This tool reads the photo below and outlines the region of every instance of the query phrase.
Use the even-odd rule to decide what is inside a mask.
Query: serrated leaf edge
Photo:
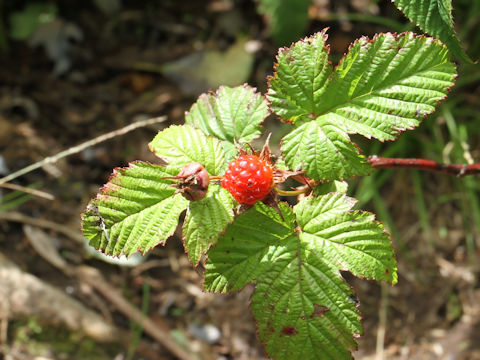
[[[347,50],[334,68],[332,74],[333,75],[340,66],[357,42],[362,40],[368,42],[375,42],[375,40],[381,36],[393,36],[396,41],[403,36],[412,36],[412,39],[424,39],[426,40],[431,39],[433,43],[436,43],[448,51],[449,51],[448,47],[438,39],[423,34],[419,35],[410,31],[406,31],[401,33],[391,32],[377,33],[371,38],[365,35],[358,38],[350,44]],[[406,127],[402,129],[397,129],[396,136],[390,139],[376,139],[381,142],[390,141],[395,141],[401,133],[407,130],[413,130],[420,126],[422,120],[426,120],[428,116],[435,112],[439,104],[448,97],[448,95],[452,89],[456,84],[456,80],[458,76],[456,64],[451,62],[455,72],[453,75],[452,86],[444,88],[446,93],[443,97],[436,101],[436,104],[432,111],[423,114],[423,119],[419,120],[419,126]],[[328,109],[320,114],[315,114],[316,118],[327,114],[337,107],[345,104],[342,104]],[[373,137],[371,136],[363,136],[369,140]],[[349,134],[358,134],[355,132],[346,132]],[[367,94],[360,96],[361,97],[366,96]],[[379,89],[374,90],[378,91]]]
[[[279,48],[275,57],[276,60],[273,65],[273,74],[267,76],[267,90],[264,96],[267,103],[269,110],[272,106],[272,101],[268,99],[268,91],[271,87],[271,81],[274,80],[277,75],[277,69],[279,65],[280,59],[279,60],[280,55],[289,50],[294,46],[298,44],[312,40],[319,35],[324,38],[324,47],[323,47],[326,51],[328,64],[333,68],[333,65],[330,59],[330,44],[327,44],[328,36],[327,32],[331,27],[325,27],[320,31],[313,34],[309,36],[306,36],[298,41],[292,42],[290,46],[284,46]],[[292,120],[285,120],[278,116],[272,109],[270,114],[276,114],[280,120],[285,123],[289,123],[293,124],[297,122]],[[332,77],[334,72],[332,72],[328,78],[328,81],[330,81]],[[314,120],[311,117],[310,120]]]
[[[335,73],[357,42],[362,41],[373,42],[381,36],[393,36],[396,41],[402,37],[412,36],[412,39],[430,39],[448,51],[449,51],[448,47],[438,39],[422,34],[421,36],[410,31],[406,31],[399,34],[395,32],[376,33],[372,38],[366,36],[362,36],[351,43],[350,44],[347,50],[339,61],[338,64],[332,67],[332,72],[328,78],[329,83],[331,81]],[[267,77],[267,81],[268,89],[271,89],[271,80],[274,79],[277,73],[276,69],[279,64],[279,59],[280,53],[288,50],[296,44],[307,41],[318,35],[324,36],[324,41],[326,42],[328,38],[328,34],[325,32],[330,28],[326,27],[319,32],[295,42],[289,47],[283,47],[279,49],[276,58],[277,62],[274,63],[274,74]],[[455,80],[458,78],[457,68],[453,62],[452,63],[455,72],[453,75],[452,86],[445,88],[446,94],[436,102],[436,105],[432,111],[423,114],[423,120],[436,111],[438,104],[447,98],[448,94],[456,84]],[[326,115],[339,106],[344,104],[340,104],[330,108],[319,114],[308,114],[302,118],[302,122],[315,120],[317,118]],[[389,141],[394,141],[404,130],[415,130],[418,126],[414,126],[396,130],[396,136],[390,139],[378,139],[382,142]],[[283,122],[296,124],[300,118],[294,121],[290,120],[285,120],[277,115],[280,119]],[[327,52],[328,59],[330,57],[330,45],[326,44],[324,48]],[[272,106],[272,102],[267,98],[268,91],[265,96],[270,108]],[[345,133],[352,134],[356,134],[356,132],[345,131]],[[332,63],[329,59],[328,62],[331,66]],[[368,140],[373,136],[369,137],[365,136]]]
[[[242,87],[241,88],[253,91],[253,95],[256,97],[263,98],[267,106],[267,113],[262,120],[258,125],[260,129],[260,135],[253,137],[252,140],[259,138],[264,129],[265,128],[261,125],[265,120],[266,118],[272,114],[272,111],[267,100],[266,95],[258,91],[257,87],[252,86],[247,83],[242,83],[244,84],[233,87],[228,86],[224,85],[219,86],[215,91],[211,90],[200,95],[195,103],[191,106],[189,110],[185,111],[185,118],[189,115],[194,105],[198,107],[197,102],[201,97],[207,97],[212,96],[216,99],[218,99],[220,95],[221,91],[227,88],[233,89]],[[207,136],[211,136],[221,141],[225,141],[231,143],[233,142],[226,140],[219,139],[211,134],[205,132],[193,124],[187,124],[201,131]],[[238,141],[241,145],[244,142]],[[234,140],[233,144],[234,143],[238,140]]]
[[[339,128],[339,131],[342,131],[348,138],[348,143],[352,145],[356,149],[356,153],[361,159],[365,160],[365,164],[368,168],[369,164],[366,156],[362,154],[363,150],[354,142],[350,139],[350,134],[343,130],[344,129]],[[347,177],[341,177],[334,179],[320,179],[320,181],[328,182],[329,181],[344,181],[347,179],[356,178],[362,176],[369,176],[373,172],[374,168],[370,166],[370,171],[365,174],[354,174]],[[280,141],[280,149],[282,156],[286,163],[285,151],[282,146],[284,141],[285,136],[291,133],[291,131],[283,137]],[[290,170],[296,171],[305,170],[304,165],[305,167],[305,162],[302,162],[299,167]],[[300,125],[293,124],[291,125],[297,128],[304,124],[303,123]],[[316,121],[315,119],[311,121]]]
[[[223,230],[219,232],[218,231],[216,242],[212,243],[212,241],[207,248],[203,251],[202,252],[201,257],[204,256],[205,258],[207,254],[211,247],[216,245],[218,241],[218,240],[226,231],[229,225],[233,223],[235,220],[236,216],[235,211],[231,221],[227,223]],[[181,238],[184,250],[184,252],[187,256],[187,258],[194,269],[197,269],[201,262],[200,260],[195,264],[191,262],[191,259],[189,255],[188,257],[188,253],[186,245],[186,239],[184,231],[185,225],[185,220],[182,224],[182,233]],[[231,199],[234,204],[236,200],[235,200],[231,194],[228,191],[226,192]],[[203,286],[204,278],[202,278],[202,289],[204,288]],[[187,206],[187,212],[191,210]]]
[[[221,163],[217,164],[215,160],[215,167],[219,169],[220,172],[225,166],[225,153],[222,145],[220,140],[214,136],[205,133],[198,128],[192,125],[188,124],[179,125],[173,124],[159,131],[152,140],[148,143],[148,147],[151,152],[162,162],[170,166],[174,167],[175,165],[170,164],[166,159],[156,154],[155,149],[151,144],[160,133],[166,130],[174,128],[189,128],[195,131],[199,131],[202,135],[206,137],[207,139],[210,138],[214,140],[213,144],[215,147],[217,141],[219,147],[223,152],[224,157]],[[178,165],[178,169],[182,168]],[[216,174],[212,174],[208,173],[211,175],[218,175]],[[206,166],[206,163],[201,165]]]
[[[116,177],[120,175],[122,170],[128,170],[131,166],[139,163],[152,165],[162,167],[163,165],[156,164],[148,161],[134,160],[135,161],[128,162],[127,166],[119,167],[115,167],[110,175],[107,181],[99,190],[95,196],[96,197],[91,198],[87,204],[86,210],[81,213],[81,220],[80,229],[83,234],[84,226],[84,217],[90,206],[92,205],[96,207],[94,204],[95,201],[100,201],[101,195],[108,196],[112,189],[107,188],[107,185]],[[123,250],[118,254],[113,254],[108,252],[104,249],[99,247],[99,248],[94,247],[94,249],[104,254],[113,258],[119,258],[122,256],[126,256],[128,260],[129,257],[139,252],[143,255],[155,247],[159,245],[165,246],[166,240],[157,242],[157,244],[143,250],[139,248],[136,252],[133,252],[127,255]],[[167,237],[167,239],[171,237],[174,234],[175,228]],[[123,221],[134,214],[130,214],[121,221]],[[93,247],[90,243],[90,239],[84,238],[88,240],[89,246]],[[171,196],[176,196],[173,192]],[[174,183],[172,179],[172,184]],[[153,206],[157,204],[151,205]],[[182,212],[186,210],[184,209]]]
[[[214,290],[205,290],[205,276],[202,276],[201,282],[201,286],[203,291],[209,293],[213,293],[228,294],[237,293],[243,290],[246,286],[251,285],[256,285],[256,278],[251,281],[247,282],[243,288],[235,289],[229,289],[224,291]],[[243,214],[239,214],[235,213],[234,216],[233,221],[228,224],[225,228],[223,232],[219,236],[220,238],[220,236],[225,234],[229,226],[232,225],[237,217]],[[280,201],[278,202],[284,204],[292,209],[292,215],[293,213],[293,209],[291,205],[287,202],[285,201]],[[286,239],[291,236],[295,235],[295,231],[293,230],[291,234],[284,238],[278,241],[281,241]],[[208,250],[212,248],[217,246],[218,242],[216,243],[211,245]],[[207,250],[206,255],[207,256],[206,260],[208,260],[208,252]]]
[[[358,204],[359,200],[342,193],[336,192],[330,192],[320,196],[334,195],[334,194],[339,195],[339,199],[343,198],[350,205],[350,209],[345,212],[350,213],[361,213],[368,214],[372,217],[372,221],[378,224],[382,230],[382,233],[386,234],[389,240],[389,243],[393,250],[393,256],[395,263],[395,269],[386,269],[390,271],[394,271],[395,276],[393,276],[392,282],[384,279],[377,279],[373,277],[371,278],[362,276],[358,276],[354,274],[348,269],[338,267],[339,272],[348,272],[353,276],[361,280],[376,281],[381,281],[389,284],[393,286],[398,282],[398,263],[394,243],[391,235],[385,227],[383,223],[378,220],[375,213],[365,210],[357,210],[353,208]],[[310,199],[317,198],[318,196],[311,195],[304,198],[306,202]],[[299,227],[302,232],[304,230],[300,227]]]

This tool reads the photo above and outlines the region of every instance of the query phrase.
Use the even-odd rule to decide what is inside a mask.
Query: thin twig
[[[0,212],[0,220],[4,220],[8,221],[21,223],[35,226],[52,230],[61,233],[74,240],[82,244],[83,244],[84,238],[81,232],[70,227],[53,222],[48,220],[33,218],[18,212]]]
[[[384,360],[385,335],[386,329],[387,320],[388,298],[388,284],[381,282],[381,297],[379,311],[379,323],[377,331],[376,346],[376,353],[375,360]]]
[[[164,346],[179,359],[184,360],[195,360],[196,358],[176,343],[168,332],[159,326],[149,318],[144,316],[140,310],[130,304],[118,291],[105,280],[98,270],[87,266],[78,266],[76,272],[80,279],[95,289],[113,304],[117,309],[131,320],[142,326],[144,331]]]
[[[448,164],[440,163],[430,160],[425,159],[395,158],[385,158],[374,155],[367,158],[368,162],[375,168],[404,169],[416,169],[426,171],[430,171],[443,173],[453,175],[460,177],[470,175],[480,174],[480,163],[470,164]]]
[[[78,145],[65,150],[53,156],[47,157],[42,160],[17,171],[2,178],[0,178],[0,185],[10,181],[20,176],[24,175],[45,165],[54,163],[63,158],[80,152],[87,148],[115,137],[123,135],[136,129],[154,124],[160,123],[166,120],[166,116],[157,117],[136,122],[124,127],[102,135]]]
[[[6,188],[12,190],[19,191],[33,195],[39,197],[49,200],[54,200],[55,198],[52,194],[42,191],[22,186],[16,184],[4,183],[0,185],[0,187]]]
[[[170,335],[167,328],[163,328],[157,323],[160,321],[154,322],[143,314],[138,308],[128,302],[122,294],[117,289],[110,285],[100,272],[96,269],[88,266],[74,266],[65,262],[51,245],[46,235],[41,230],[25,227],[26,234],[31,240],[36,242],[34,247],[37,252],[41,256],[52,265],[64,272],[67,276],[75,275],[83,282],[99,292],[102,296],[108,300],[122,313],[128,318],[141,326],[144,331],[167,349],[171,353],[181,360],[196,360],[196,358],[179,345]]]
[[[127,349],[132,339],[131,331],[118,328],[114,325],[107,322],[99,315],[82,304],[60,289],[46,283],[38,277],[22,271],[16,264],[12,262],[0,250],[0,298],[2,302],[0,309],[0,358],[3,359],[1,347],[7,343],[8,321],[18,318],[27,318],[34,317],[45,324],[62,325],[75,333],[79,332],[88,336],[98,343],[116,343]],[[138,355],[153,360],[165,359],[162,349],[154,351],[152,343],[143,339],[137,349]]]

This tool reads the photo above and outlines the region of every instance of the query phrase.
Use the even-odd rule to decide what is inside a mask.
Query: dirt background
[[[134,267],[107,263],[87,251],[80,232],[80,215],[114,168],[138,159],[156,162],[146,146],[160,128],[184,122],[184,114],[200,93],[223,83],[247,82],[264,92],[278,46],[271,40],[264,16],[259,15],[253,1],[123,1],[115,8],[115,1],[57,1],[55,19],[27,39],[15,40],[10,37],[12,13],[24,11],[29,1],[0,1],[2,39],[0,58],[0,175],[5,175],[92,138],[142,119],[166,115],[168,120],[109,140],[16,179],[13,184],[36,188],[54,196],[53,201],[4,188],[0,192],[0,359],[175,359],[156,336],[141,331],[131,319],[135,306],[151,319],[159,337],[166,333],[200,359],[263,359],[267,357],[255,333],[255,324],[247,305],[253,288],[227,295],[202,293],[200,271],[190,268],[178,235],[171,238],[165,247],[158,247]],[[478,205],[478,176],[465,182],[443,175],[400,171],[374,177],[369,189],[374,193],[362,202],[362,207],[375,212],[390,226],[399,264],[399,283],[394,287],[345,276],[357,293],[364,319],[364,335],[359,341],[358,359],[480,359],[480,315]],[[329,39],[335,63],[347,49],[349,43],[361,35],[371,36],[377,32],[413,28],[389,1],[352,0],[332,1],[314,1],[306,35],[330,26]],[[399,153],[413,157],[442,156],[452,134],[448,114],[453,114],[459,129],[466,129],[458,144],[472,144],[468,152],[472,159],[480,159],[477,130],[480,99],[479,69],[459,64],[460,77],[471,78],[451,94],[453,99],[440,115],[426,120],[429,124],[403,139]],[[464,47],[478,50],[478,19],[471,20],[471,2],[456,1],[458,27],[469,26]],[[366,155],[385,152],[391,144],[368,144],[359,138]],[[352,193],[358,197],[368,182],[352,181]],[[273,116],[264,126],[275,131],[279,123]],[[131,306],[119,303],[119,298],[126,298]]]

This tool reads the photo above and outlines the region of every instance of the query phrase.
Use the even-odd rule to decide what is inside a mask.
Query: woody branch
[[[367,160],[374,168],[381,169],[416,169],[426,171],[430,171],[454,175],[460,177],[470,175],[480,174],[480,163],[470,164],[445,164],[426,159],[404,158],[385,158],[374,155],[367,158]]]

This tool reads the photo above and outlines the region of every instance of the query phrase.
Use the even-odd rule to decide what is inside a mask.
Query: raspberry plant
[[[446,96],[456,77],[455,68],[444,45],[434,39],[409,33],[400,34],[382,33],[371,39],[363,37],[354,42],[336,67],[329,62],[329,49],[325,30],[279,50],[265,97],[248,85],[233,88],[221,87],[214,93],[202,94],[186,115],[186,125],[172,126],[158,133],[148,147],[162,160],[162,165],[137,161],[124,168],[116,169],[108,182],[83,213],[83,232],[94,248],[111,255],[144,253],[167,240],[175,231],[181,212],[186,212],[182,233],[186,253],[193,266],[205,265],[204,284],[205,291],[226,292],[241,290],[248,282],[257,284],[251,300],[251,309],[258,325],[258,334],[269,356],[277,360],[308,359],[348,359],[356,347],[355,338],[362,333],[361,316],[352,290],[342,277],[340,271],[348,271],[358,277],[396,284],[397,266],[389,235],[371,213],[354,209],[356,200],[346,196],[346,178],[371,174],[373,168],[350,138],[351,133],[383,141],[395,139],[402,131],[415,128]],[[275,179],[252,200],[242,197],[249,186],[259,187],[255,171],[243,180],[231,175],[243,170],[231,166],[247,159],[252,163],[258,160],[248,144],[262,133],[261,123],[271,113],[291,124],[291,130],[282,140],[280,161],[253,166],[271,166]],[[298,188],[292,191],[279,188],[279,183],[291,176],[300,181]],[[278,194],[299,195],[294,207],[278,200]],[[197,178],[204,169],[208,173],[209,181]],[[266,146],[262,152],[265,163],[270,154]],[[231,196],[237,189],[242,196]]]

